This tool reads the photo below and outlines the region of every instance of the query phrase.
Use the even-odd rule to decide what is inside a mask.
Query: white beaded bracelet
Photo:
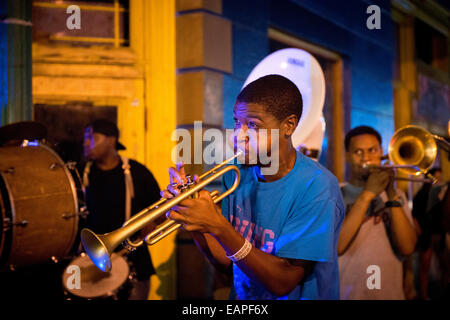
[[[245,258],[250,252],[252,248],[252,247],[251,243],[247,240],[245,240],[245,242],[243,246],[234,254],[226,257],[233,261],[231,262],[236,262],[241,260]]]

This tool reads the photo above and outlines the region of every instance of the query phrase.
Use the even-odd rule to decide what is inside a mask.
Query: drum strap
[[[126,190],[126,210],[125,221],[129,221],[131,214],[131,201],[133,197],[134,199],[134,190],[131,172],[128,158],[124,157],[125,156],[120,156],[122,160],[122,168],[124,171]]]
[[[92,161],[90,161],[86,163],[83,173],[83,193],[86,194],[86,187],[90,186],[89,185],[89,180],[88,175],[89,177],[90,170],[92,163]]]
[[[128,158],[123,156],[119,155],[121,159],[122,163],[122,168],[124,171],[125,181],[126,193],[125,216],[125,221],[129,220],[131,213],[131,202],[134,197],[134,189],[132,177],[130,169],[129,160]],[[92,161],[86,162],[86,165],[83,174],[83,193],[85,194],[86,189],[89,185],[89,177],[90,169],[92,165]]]

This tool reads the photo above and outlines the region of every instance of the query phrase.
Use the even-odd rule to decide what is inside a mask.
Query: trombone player
[[[391,300],[404,300],[402,256],[407,256],[413,253],[416,245],[417,237],[411,213],[407,205],[405,194],[394,187],[394,174],[392,169],[379,168],[383,154],[381,135],[374,129],[367,126],[359,126],[349,131],[345,138],[346,160],[350,166],[350,179],[341,188],[346,208],[346,212],[338,242],[341,299],[370,300],[374,299]],[[375,166],[369,169],[365,168],[367,164]]]

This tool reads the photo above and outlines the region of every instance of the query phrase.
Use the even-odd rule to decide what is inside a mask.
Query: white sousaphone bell
[[[325,97],[325,81],[323,72],[321,67],[317,60],[309,53],[303,50],[296,48],[286,48],[274,52],[263,59],[252,71],[244,83],[243,88],[251,82],[261,77],[272,74],[282,75],[292,81],[298,88],[302,94],[303,102],[303,110],[301,118],[297,127],[292,137],[292,141],[295,148],[315,160],[319,159],[322,147],[326,124],[322,113]]]

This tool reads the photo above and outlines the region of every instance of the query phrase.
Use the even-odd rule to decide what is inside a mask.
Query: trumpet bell
[[[109,272],[111,269],[111,258],[109,254],[110,250],[107,245],[103,240],[104,236],[95,234],[95,233],[88,229],[83,229],[81,233],[81,241],[88,255],[91,260],[98,268],[104,272]]]
[[[426,173],[431,167],[437,155],[437,145],[432,134],[420,127],[413,125],[408,125],[396,131],[390,141],[389,148],[389,158],[394,164],[401,165],[409,165],[418,167],[420,171],[418,171],[412,168],[404,168],[398,169],[408,174],[418,175],[421,173]]]

